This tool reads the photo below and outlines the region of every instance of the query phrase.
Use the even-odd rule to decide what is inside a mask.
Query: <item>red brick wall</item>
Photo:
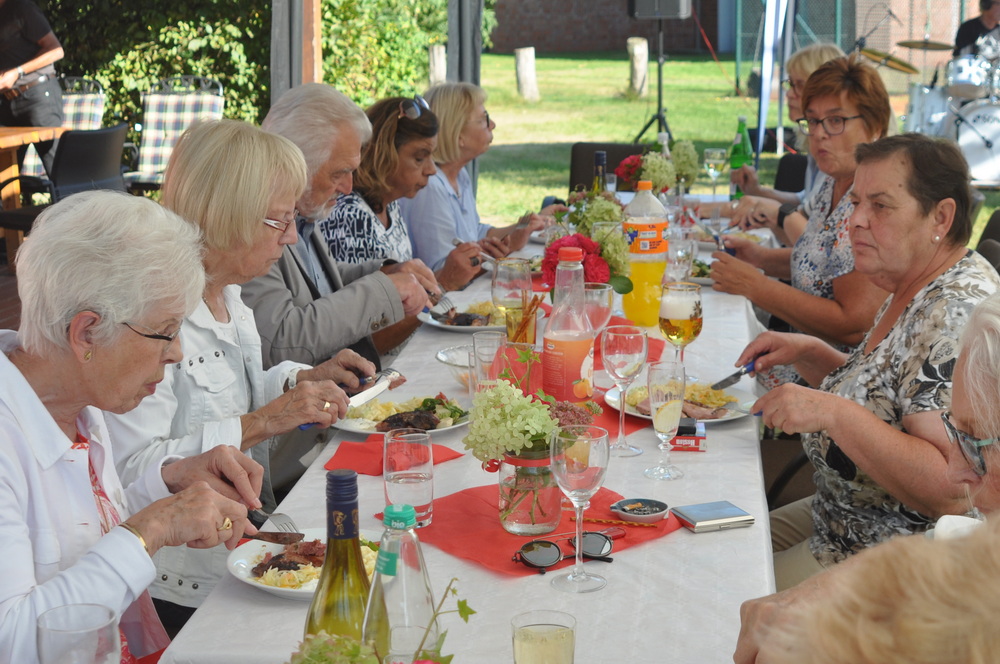
[[[603,51],[625,50],[627,38],[633,36],[646,37],[649,41],[650,59],[655,60],[657,49],[657,21],[648,19],[639,20],[628,17],[627,0],[497,0],[496,11],[498,26],[492,34],[494,52],[509,53],[517,48],[532,46],[540,53]],[[668,53],[707,51],[693,15],[696,13],[714,47],[716,42],[717,4],[716,0],[692,0],[692,18],[681,20],[664,20],[664,51]]]

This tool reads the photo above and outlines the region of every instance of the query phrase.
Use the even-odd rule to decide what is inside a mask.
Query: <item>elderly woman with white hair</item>
[[[151,557],[164,546],[234,547],[244,531],[257,532],[247,521],[247,507],[257,508],[263,468],[227,447],[189,458],[166,457],[124,488],[119,480],[103,412],[125,413],[154,393],[166,366],[182,360],[177,338],[182,322],[198,301],[204,285],[198,230],[147,199],[107,191],[76,194],[50,207],[40,216],[17,256],[18,288],[23,310],[20,331],[0,331],[0,505],[0,556],[6,567],[0,586],[0,662],[36,662],[36,620],[44,610],[82,601],[108,606],[121,616],[123,659],[160,650],[168,642],[145,591],[155,575]]]
[[[971,518],[947,515],[939,519],[932,533],[934,542],[923,536],[900,537],[854,557],[781,593],[745,602],[741,609],[742,627],[734,660],[737,664],[772,663],[944,664],[993,661],[1000,641],[995,625],[1000,595],[982,580],[1000,576],[1000,528],[995,524],[962,540],[982,522]],[[1000,509],[1000,319],[1000,295],[993,295],[975,306],[964,329],[955,366],[951,410],[941,413],[941,427],[949,443],[939,452],[947,458],[947,475],[965,487],[971,514],[980,510],[989,516]]]
[[[118,468],[126,482],[139,476],[167,454],[193,455],[217,446],[230,446],[251,456],[265,468],[261,500],[268,512],[276,506],[270,478],[270,444],[274,437],[313,422],[323,429],[347,413],[348,399],[340,385],[357,390],[361,377],[373,375],[375,366],[347,348],[317,367],[287,361],[263,371],[260,339],[251,310],[240,299],[240,284],[267,272],[296,237],[293,220],[296,201],[305,186],[306,170],[300,150],[288,140],[235,119],[200,122],[184,133],[173,150],[165,175],[162,204],[200,228],[205,246],[203,261],[207,279],[200,303],[185,320],[181,343],[184,360],[168,367],[158,392],[129,413],[109,417]],[[157,577],[151,591],[167,632],[177,632],[225,573],[226,548],[218,547],[208,550],[170,549],[157,556]]]

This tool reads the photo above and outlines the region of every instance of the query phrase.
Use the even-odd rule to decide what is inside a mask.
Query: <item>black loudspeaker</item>
[[[691,17],[691,0],[628,0],[628,12],[630,17],[638,19],[685,19]]]

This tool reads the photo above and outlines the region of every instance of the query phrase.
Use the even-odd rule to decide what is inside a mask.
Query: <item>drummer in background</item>
[[[979,55],[977,40],[989,34],[1000,41],[1000,2],[993,0],[979,0],[979,5],[981,12],[980,16],[967,21],[960,26],[955,37],[955,47],[953,51],[953,57],[959,57],[965,55]]]

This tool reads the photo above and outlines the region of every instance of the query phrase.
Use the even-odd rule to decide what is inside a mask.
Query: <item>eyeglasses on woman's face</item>
[[[262,220],[264,224],[281,232],[283,234],[299,215],[298,210],[294,210],[289,218],[283,219],[275,219],[266,217]]]
[[[399,109],[398,119],[405,117],[411,120],[416,120],[423,114],[423,110],[431,110],[428,103],[421,95],[414,95],[413,99],[405,99],[400,102]]]
[[[941,415],[949,440],[953,445],[957,445],[972,469],[979,477],[983,476],[986,472],[985,460],[981,448],[997,442],[998,438],[979,439],[957,428],[950,420],[951,412],[946,410]]]
[[[143,325],[132,322],[126,321],[121,323],[139,336],[154,340],[160,340],[168,342],[168,345],[174,341],[179,334],[181,328],[180,324],[173,333],[159,333],[152,329]],[[147,331],[145,332],[135,328],[140,328]]]
[[[861,115],[847,116],[840,116],[835,115],[824,118],[803,118],[796,121],[804,135],[812,135],[820,125],[828,135],[835,136],[842,134],[845,130],[847,121],[861,118]]]
[[[803,81],[796,82],[790,79],[786,79],[782,81],[782,86],[789,92],[793,92],[800,97],[804,89],[805,82]]]

